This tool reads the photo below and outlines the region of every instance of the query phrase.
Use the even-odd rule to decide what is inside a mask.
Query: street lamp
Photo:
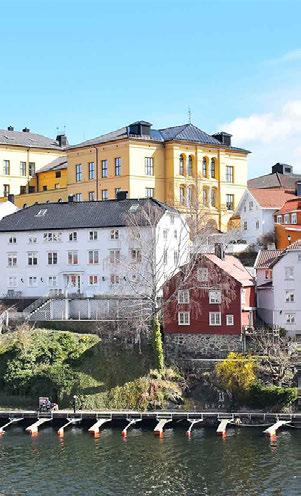
[[[76,406],[77,396],[75,395],[73,395],[73,411],[75,415],[76,412]]]
[[[289,245],[291,244],[291,235],[288,235],[287,237]]]

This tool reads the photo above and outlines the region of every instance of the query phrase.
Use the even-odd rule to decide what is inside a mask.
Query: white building
[[[185,218],[175,210],[153,199],[130,200],[128,199],[97,202],[73,202],[70,198],[70,202],[60,203],[37,204],[19,211],[2,219],[0,223],[0,265],[2,269],[0,284],[0,297],[28,297],[37,298],[57,294],[79,294],[85,297],[121,295],[129,295],[142,296],[153,291],[155,282],[158,292],[165,279],[174,273],[180,265],[186,262],[189,251],[189,231]]]
[[[273,189],[246,189],[237,208],[235,215],[240,217],[240,238],[250,244],[256,244],[261,237],[274,232],[274,215],[275,211],[282,207],[287,200],[296,197],[292,193],[288,193],[283,189]]]
[[[300,285],[301,277],[301,240],[298,240],[283,251],[275,250],[270,251],[266,250],[259,252],[255,263],[257,291],[257,313],[261,320],[271,326],[283,328],[287,330],[288,334],[296,337],[301,336],[301,289]]]
[[[11,214],[17,211],[19,209],[10,201],[0,202],[0,220],[6,216]]]

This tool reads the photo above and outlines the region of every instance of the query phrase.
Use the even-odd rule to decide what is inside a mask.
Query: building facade
[[[294,197],[285,202],[285,204],[279,210],[275,212],[274,216],[275,226],[276,244],[277,248],[282,250],[284,249],[296,241],[301,239],[301,190],[299,184],[298,187],[300,189],[298,197]]]
[[[132,199],[97,202],[75,202],[40,204],[25,208],[4,218],[0,223],[0,242],[1,246],[0,261],[3,271],[0,286],[0,297],[36,298],[59,295],[80,295],[85,297],[133,295],[143,297],[154,291],[154,283],[158,289],[163,283],[182,263],[186,262],[189,252],[189,230],[184,218],[176,211],[154,200],[136,200]],[[155,274],[149,272],[155,269]]]
[[[67,142],[65,135],[58,135],[56,139],[52,139],[35,133],[30,132],[29,128],[24,128],[23,131],[15,131],[13,127],[9,126],[6,130],[0,130],[0,196],[6,197],[10,194],[18,195],[25,192],[31,179],[34,177],[36,172],[53,160],[65,153]]]

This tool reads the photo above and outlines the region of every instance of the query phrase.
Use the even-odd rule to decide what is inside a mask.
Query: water
[[[192,439],[188,440],[183,429],[167,430],[164,439],[155,438],[151,431],[131,430],[126,441],[121,438],[120,429],[105,429],[99,439],[92,438],[86,431],[77,428],[67,431],[64,438],[60,439],[51,428],[43,429],[36,438],[31,438],[20,428],[12,428],[0,440],[0,495],[11,496],[79,496],[155,495],[206,496],[301,496],[301,430],[282,431],[273,443],[262,434],[262,429],[253,428],[229,429],[229,434],[225,440],[216,435],[213,428],[201,428],[193,432]]]

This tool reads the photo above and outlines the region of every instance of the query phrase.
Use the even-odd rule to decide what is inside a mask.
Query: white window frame
[[[285,323],[289,325],[295,325],[296,321],[295,320],[295,313],[285,313]]]
[[[178,325],[181,326],[189,326],[190,324],[190,312],[188,311],[182,311],[178,312]]]
[[[68,251],[67,255],[67,259],[68,265],[78,265],[79,263],[78,251],[74,251],[72,250],[73,251]]]
[[[134,248],[130,250],[131,261],[134,263],[141,263],[142,259],[142,256],[141,249],[137,248]]]
[[[38,285],[38,280],[37,276],[29,276],[28,279],[28,287],[37,287]]]
[[[38,264],[38,253],[36,252],[28,252],[27,255],[27,265],[30,266],[37,266]]]
[[[189,304],[190,302],[190,293],[188,289],[181,289],[183,290],[178,290],[178,303],[181,304]]]
[[[10,245],[11,244],[15,244],[17,243],[17,239],[15,235],[11,235],[13,236],[10,236],[8,241]]]
[[[226,317],[226,325],[229,326],[233,326],[234,324],[234,315],[232,314],[227,314]]]
[[[294,280],[294,267],[292,266],[288,266],[286,267],[285,268],[285,279],[288,280]]]
[[[78,232],[74,231],[72,232],[70,232],[69,235],[69,241],[72,242],[76,242],[78,239]]]
[[[95,275],[91,274],[93,275],[88,275],[88,285],[91,286],[98,286],[99,284],[99,276],[94,274]]]
[[[292,223],[290,221],[290,214],[288,213],[286,214],[284,214],[284,224],[288,224]]]
[[[57,286],[57,276],[55,275],[51,275],[53,276],[48,276],[48,287],[52,288],[56,288]]]
[[[209,304],[220,304],[221,302],[221,291],[219,290],[212,289],[208,291],[209,300]]]
[[[8,279],[8,288],[14,288],[18,286],[18,280],[16,276],[9,276]]]
[[[291,213],[291,224],[292,224],[296,225],[297,223],[297,214],[298,213],[295,212]]]
[[[201,282],[207,282],[209,277],[209,272],[207,267],[199,267],[197,270],[197,280]]]
[[[109,259],[111,264],[119,264],[120,262],[120,250],[118,249],[110,249],[109,252]]]
[[[89,250],[88,253],[88,264],[92,265],[99,264],[99,258],[100,260],[99,254],[99,250]]]
[[[119,230],[117,229],[112,229],[110,233],[110,238],[111,240],[115,240],[119,239]]]
[[[288,303],[294,303],[295,301],[295,290],[291,289],[290,290],[286,290],[285,295],[285,302]]]
[[[209,312],[209,325],[212,326],[221,326],[221,312]]]
[[[98,231],[89,231],[89,241],[94,241],[98,240]]]
[[[277,215],[277,223],[282,224],[282,215]]]
[[[17,266],[17,262],[18,256],[17,258],[17,253],[8,253],[8,267],[15,267]]]
[[[48,252],[47,260],[47,264],[50,265],[57,265],[58,263],[58,252]]]

